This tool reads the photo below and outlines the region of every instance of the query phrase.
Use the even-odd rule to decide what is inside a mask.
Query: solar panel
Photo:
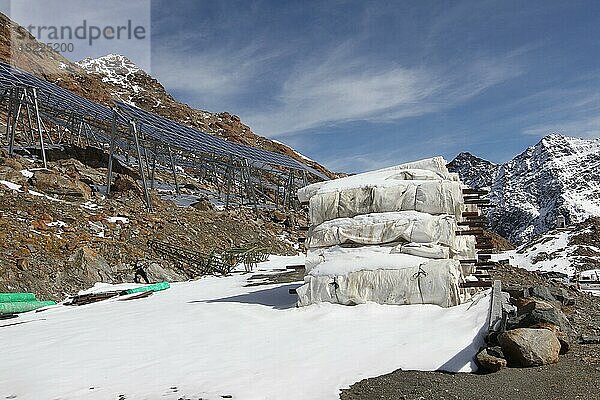
[[[4,63],[0,63],[0,82],[5,86],[21,86],[36,87],[40,106],[52,101],[54,107],[108,123],[112,121],[113,113],[110,108],[89,100],[57,85],[39,78],[18,68]]]
[[[290,168],[298,170],[306,170],[324,179],[328,179],[325,175],[288,156],[264,150],[241,144],[234,143],[171,120],[141,109],[126,103],[116,101],[117,105],[122,111],[138,121],[141,125],[140,129],[154,139],[193,151],[209,152],[224,156],[232,156],[246,159]]]
[[[212,154],[223,157],[241,158],[256,166],[260,163],[307,171],[324,179],[328,179],[325,175],[298,161],[285,155],[231,142],[125,103],[116,101],[118,108],[139,124],[139,130],[151,139],[164,144],[173,146],[193,152],[200,152]],[[92,121],[98,121],[107,124],[111,124],[114,114],[112,109],[87,99],[57,85],[39,78],[16,67],[0,62],[0,85],[7,87],[27,86],[37,88],[38,100],[40,107],[40,112],[51,109],[75,114]],[[92,133],[101,141],[109,141],[110,137],[98,129]],[[119,125],[124,125],[128,122],[121,115],[117,116]],[[117,146],[123,148],[127,145],[119,140]]]

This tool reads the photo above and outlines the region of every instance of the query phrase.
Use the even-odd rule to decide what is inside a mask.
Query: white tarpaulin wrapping
[[[333,246],[333,247],[313,249],[308,251],[305,264],[306,274],[319,275],[325,275],[329,274],[336,275],[367,269],[375,270],[383,268],[387,269],[404,268],[408,266],[417,266],[428,261],[427,258],[395,252],[393,255],[392,253],[396,245],[390,244],[389,245],[354,247]]]
[[[432,215],[415,211],[399,211],[401,212],[377,213],[373,214],[359,215],[352,218],[340,218],[324,222],[311,230],[307,242],[307,247],[311,248],[331,246],[347,243],[366,244],[378,244],[402,241],[420,243],[438,243],[450,246],[454,241],[457,225],[454,217],[447,215]]]
[[[397,245],[392,251],[392,253],[400,253],[433,259],[450,259],[450,248],[446,246],[441,245],[432,243],[407,243]]]
[[[455,260],[428,260],[416,266],[408,264],[402,269],[396,260],[386,261],[386,258],[394,259],[396,255],[391,254],[386,256],[380,256],[381,269],[363,268],[357,270],[350,268],[345,274],[326,274],[316,275],[311,273],[305,277],[305,284],[296,290],[299,298],[298,304],[302,306],[322,302],[338,303],[348,305],[360,304],[371,301],[383,304],[434,304],[443,307],[451,307],[461,303],[461,299],[459,285],[463,280],[459,262]],[[394,269],[385,269],[391,263]],[[343,262],[343,259],[337,259],[336,263]]]
[[[312,226],[317,225],[325,221],[346,217],[352,217],[363,214],[393,212],[411,210],[432,214],[447,214],[459,216],[463,202],[461,183],[453,181],[396,181],[393,186],[364,186],[329,192],[320,190],[310,198],[309,211],[309,216]]]
[[[476,244],[476,240],[475,236],[469,235],[460,235],[456,236],[450,250],[451,257],[461,260],[472,260],[477,258]]]
[[[475,259],[475,238],[470,236],[456,236],[457,222],[464,208],[461,182],[457,175],[449,173],[442,157],[423,160],[308,186],[297,192],[301,202],[309,201],[309,217],[312,226],[308,234],[305,284],[297,289],[300,306],[321,302],[329,302],[350,305],[371,301],[383,304],[432,304],[448,307],[460,304],[465,291],[460,288],[460,283],[465,280],[459,259]]]
[[[396,180],[447,180],[458,181],[457,174],[449,173],[446,167],[446,161],[440,156],[403,164],[374,171],[367,172],[333,180],[315,183],[300,189],[297,194],[300,202],[308,202],[310,198],[319,192],[329,192],[352,188],[361,187],[366,184],[383,186],[388,185],[393,185]]]

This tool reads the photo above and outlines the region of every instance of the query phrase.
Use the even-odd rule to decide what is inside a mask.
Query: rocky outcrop
[[[59,275],[58,280],[68,279],[72,279],[73,276],[77,276],[77,279],[82,280],[90,286],[97,282],[113,283],[114,279],[114,275],[117,271],[96,251],[86,246],[76,250],[68,259],[68,267]]]
[[[454,172],[460,175],[461,181],[472,188],[481,189],[488,189],[492,186],[499,168],[499,165],[475,156],[468,152],[461,152],[447,165],[449,172]]]
[[[91,196],[91,188],[79,180],[69,179],[50,170],[41,170],[35,171],[34,176],[30,179],[31,185],[38,190],[51,195],[82,198],[88,200]]]

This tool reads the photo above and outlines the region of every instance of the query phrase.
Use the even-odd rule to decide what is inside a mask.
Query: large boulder
[[[548,287],[539,285],[537,285],[530,288],[529,287],[529,292],[532,297],[534,297],[547,301],[556,301],[556,298],[553,296]]]
[[[525,367],[529,367],[557,363],[559,359],[559,355],[561,347],[560,343],[556,336],[551,330],[545,329],[520,328],[507,331],[500,335],[498,339],[504,354],[511,363]]]
[[[74,252],[68,259],[68,268],[60,275],[59,280],[74,280],[82,283],[86,286],[91,286],[97,282],[114,283],[114,277],[117,272],[116,268],[112,266],[101,256],[94,250],[87,247],[81,247]]]
[[[91,187],[77,179],[65,177],[49,170],[37,170],[34,174],[30,181],[35,188],[40,191],[47,194],[52,194],[60,196],[77,197],[87,200],[91,199]]]

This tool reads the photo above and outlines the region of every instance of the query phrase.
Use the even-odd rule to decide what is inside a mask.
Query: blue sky
[[[334,170],[356,172],[440,154],[450,159],[460,151],[468,151],[497,163],[508,160],[547,133],[556,132],[582,137],[600,136],[600,2],[558,1],[371,1],[161,1],[151,3],[151,68],[133,48],[125,54],[151,71],[175,97],[195,107],[213,111],[229,111],[240,116],[255,132],[284,142]]]

